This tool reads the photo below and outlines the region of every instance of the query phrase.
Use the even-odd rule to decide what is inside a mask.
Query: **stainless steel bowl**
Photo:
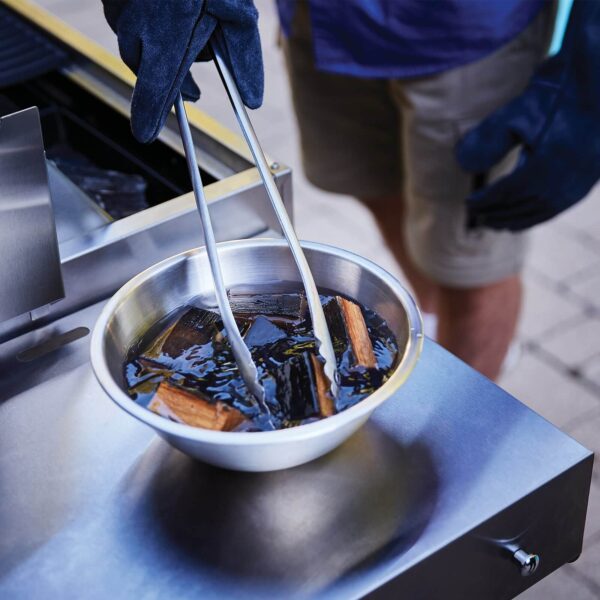
[[[201,429],[170,421],[135,403],[126,393],[123,366],[128,350],[152,324],[173,310],[194,299],[196,304],[203,299],[211,306],[212,286],[207,257],[204,248],[191,250],[158,263],[135,277],[120,289],[105,306],[95,326],[91,343],[92,366],[101,386],[119,407],[151,427],[171,445],[192,456],[217,466],[244,471],[269,471],[295,466],[319,457],[339,445],[362,425],[379,405],[393,396],[411,372],[421,351],[423,337],[421,317],[412,297],[399,282],[372,262],[344,250],[316,243],[302,243],[317,285],[353,298],[381,315],[396,336],[402,357],[389,379],[381,388],[351,408],[318,422],[273,432],[224,432]],[[218,244],[225,282],[228,288],[246,290],[266,287],[274,292],[289,290],[290,285],[300,280],[287,244],[282,240],[254,239]]]

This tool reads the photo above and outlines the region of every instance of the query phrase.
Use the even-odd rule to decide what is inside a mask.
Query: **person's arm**
[[[513,172],[490,185],[475,192],[467,200],[470,224],[498,229],[522,230],[552,218],[582,199],[600,178],[600,1],[575,0],[560,52],[540,66],[524,93],[494,113],[466,135],[457,146],[457,159],[463,168],[474,173],[485,173],[515,146],[522,145],[519,161]]]
[[[194,61],[209,58],[205,48],[215,28],[220,27],[226,44],[232,70],[244,103],[250,108],[257,108],[262,102],[264,80],[261,49],[257,24],[258,13],[251,0],[102,0],[107,21],[118,37],[119,49],[124,61],[138,76],[131,104],[131,125],[134,136],[141,142],[150,142],[156,139],[174,103],[176,95],[180,90],[185,100],[198,100],[200,92],[189,72]]]

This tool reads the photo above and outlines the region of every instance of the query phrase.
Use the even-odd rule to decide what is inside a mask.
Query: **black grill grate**
[[[28,24],[5,8],[0,7],[0,88],[23,82],[40,75],[56,69],[69,61],[67,52],[54,43],[32,26]]]

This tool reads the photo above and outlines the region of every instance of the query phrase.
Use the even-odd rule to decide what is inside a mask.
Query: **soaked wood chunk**
[[[157,337],[152,341],[151,345],[147,347],[141,356],[149,361],[153,361],[159,359],[162,353],[162,349],[164,344],[166,340],[170,335],[177,324],[177,322],[175,322],[166,329]]]
[[[342,297],[338,296],[336,298],[341,310],[353,355],[357,366],[362,366],[368,368],[377,368],[377,363],[372,344],[362,311],[361,307],[353,302]]]
[[[155,395],[149,405],[149,409],[158,414],[192,426],[213,430],[230,431],[239,426],[245,419],[244,415],[236,409],[220,401],[212,402],[198,395],[165,381],[159,385]]]
[[[171,358],[178,358],[184,353],[198,346],[202,346],[211,343],[216,351],[222,351],[222,346],[226,345],[225,338],[225,329],[219,313],[195,307],[191,307],[174,323],[161,333],[146,351],[141,355],[152,360],[164,360],[165,355]],[[254,320],[245,316],[235,318],[242,337],[249,328]]]
[[[284,419],[291,421],[303,421],[310,418],[330,416],[336,413],[335,403],[329,392],[330,385],[323,369],[323,365],[319,358],[312,352],[305,352],[288,359],[275,370],[273,374],[276,383],[277,399],[281,407]]]
[[[309,351],[301,354],[293,356],[277,367],[273,374],[276,383],[277,399],[282,409],[284,418],[291,421],[301,420],[315,415],[318,411],[318,405],[310,356]]]
[[[319,412],[322,417],[326,417],[331,416],[336,413],[336,409],[334,400],[330,392],[330,384],[328,379],[324,372],[324,366],[320,359],[315,354],[310,355],[314,382],[316,390],[316,398]]]
[[[217,313],[197,308],[190,308],[174,325],[171,329],[169,335],[165,338],[161,348],[162,352],[172,357],[177,357],[187,350],[196,345],[203,345],[210,342],[215,334],[217,334],[222,327],[220,316]]]
[[[232,309],[236,317],[252,316],[261,315],[268,318],[270,321],[279,325],[293,325],[298,323],[306,317],[307,313],[307,302],[304,294],[235,294],[230,296],[230,301]]]
[[[323,308],[325,319],[327,324],[335,354],[339,361],[349,344],[349,340],[341,310],[341,307],[336,297],[332,297],[323,304]]]

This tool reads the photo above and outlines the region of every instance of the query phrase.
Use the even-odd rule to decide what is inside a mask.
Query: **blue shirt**
[[[370,78],[401,78],[428,75],[474,61],[492,52],[517,35],[533,20],[547,0],[308,0],[309,4],[316,67],[324,71]],[[277,0],[281,24],[285,35],[289,35],[297,0]]]

